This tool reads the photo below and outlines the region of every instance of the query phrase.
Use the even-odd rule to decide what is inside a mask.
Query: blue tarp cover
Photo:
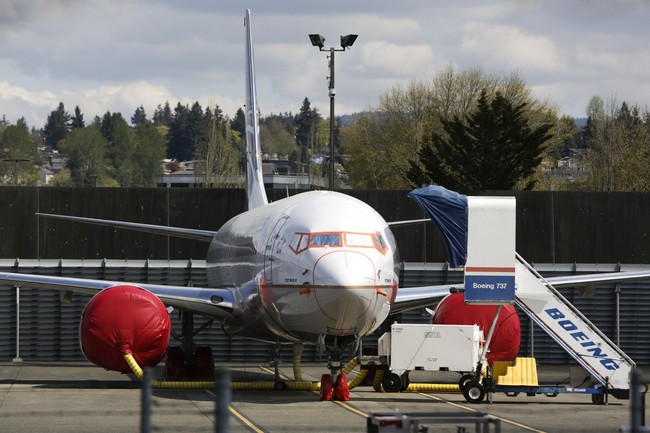
[[[446,189],[440,186],[428,186],[411,191],[408,196],[416,201],[419,205],[436,224],[442,233],[449,258],[450,266],[455,267],[465,266],[467,257],[468,207],[467,196]]]

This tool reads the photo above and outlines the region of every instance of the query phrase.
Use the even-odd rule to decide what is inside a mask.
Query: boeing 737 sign
[[[515,302],[515,239],[516,203],[514,197],[468,197],[468,224],[467,261],[465,269],[465,302],[470,303],[501,304]]]
[[[465,269],[465,301],[471,303],[512,303],[515,298],[515,268],[473,267]]]

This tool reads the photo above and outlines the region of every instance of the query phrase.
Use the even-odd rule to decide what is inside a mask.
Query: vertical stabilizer
[[[246,172],[247,185],[246,185],[248,209],[253,209],[264,205],[268,203],[263,181],[260,140],[258,110],[254,70],[254,60],[250,16],[250,9],[246,9],[245,18],[244,22],[246,31],[246,99],[245,103],[246,123],[246,157],[247,161]]]

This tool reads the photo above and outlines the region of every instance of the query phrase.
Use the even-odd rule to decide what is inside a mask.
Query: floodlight
[[[347,48],[352,46],[356,40],[358,36],[359,35],[353,34],[348,34],[350,35],[342,36],[340,38],[340,43],[342,48]]]
[[[318,34],[310,34],[309,37],[311,42],[313,46],[320,48],[318,49],[323,49],[324,45],[325,39],[322,35]]]

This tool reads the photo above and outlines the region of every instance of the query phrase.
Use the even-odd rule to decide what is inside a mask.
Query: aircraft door
[[[281,234],[282,230],[289,218],[289,215],[283,215],[276,223],[271,231],[265,248],[264,259],[264,279],[267,284],[273,284],[273,263],[275,255],[279,253],[281,248],[282,238]]]

